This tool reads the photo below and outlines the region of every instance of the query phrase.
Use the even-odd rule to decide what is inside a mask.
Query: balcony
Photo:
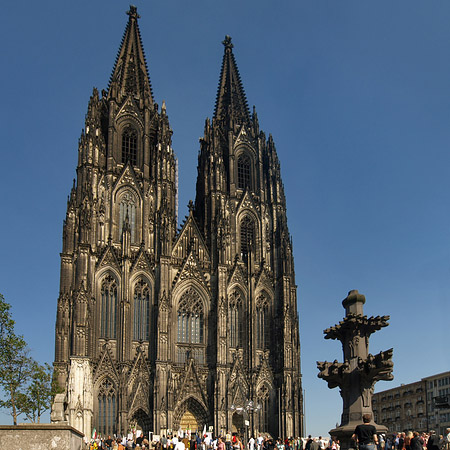
[[[443,409],[450,408],[450,400],[448,396],[441,396],[437,397],[434,397],[434,404],[436,408]]]

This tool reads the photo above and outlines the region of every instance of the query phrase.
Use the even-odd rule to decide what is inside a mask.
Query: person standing
[[[428,439],[427,446],[427,450],[440,450],[439,440],[440,440],[438,435],[436,434],[435,430],[430,430],[430,435]]]
[[[410,442],[410,449],[413,450],[423,450],[423,441],[420,437],[419,433],[416,431],[413,432],[413,437]]]
[[[363,424],[357,425],[354,433],[352,437],[358,444],[360,450],[375,450],[376,446],[378,443],[378,439],[375,426],[370,424],[372,418],[371,414],[363,414]]]

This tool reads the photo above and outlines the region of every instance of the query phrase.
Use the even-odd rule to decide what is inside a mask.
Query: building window
[[[243,303],[242,298],[239,292],[235,291],[230,295],[229,302],[229,314],[230,336],[230,346],[234,348],[241,347],[243,346],[243,324],[244,320],[243,313]]]
[[[127,191],[122,196],[120,201],[119,212],[119,238],[122,239],[122,235],[124,223],[128,222],[130,228],[131,240],[132,244],[136,242],[136,200],[134,195]]]
[[[242,220],[240,226],[241,253],[241,258],[244,262],[248,262],[248,256],[254,243],[254,224],[253,220],[246,216]]]
[[[148,341],[149,337],[150,301],[150,290],[148,284],[144,280],[140,279],[136,284],[134,290],[134,340]]]
[[[269,339],[269,308],[267,299],[263,294],[257,298],[256,305],[256,347],[259,349],[264,349],[268,347]]]
[[[202,301],[198,293],[193,288],[189,288],[181,297],[178,306],[177,340],[180,343],[203,344],[203,328],[204,314]]]
[[[237,164],[238,188],[243,189],[247,188],[247,187],[251,188],[251,159],[247,154],[243,153],[238,157]]]
[[[129,127],[123,131],[122,138],[122,163],[126,164],[129,160],[132,165],[137,165],[137,133],[133,128]]]
[[[260,429],[265,430],[269,430],[269,413],[270,409],[269,400],[270,396],[269,393],[269,389],[267,385],[263,384],[257,391],[257,400],[261,408],[259,412],[260,416]]]
[[[101,309],[100,313],[101,321],[101,337],[111,339],[116,338],[116,326],[117,304],[117,285],[115,280],[111,275],[107,275],[103,281],[101,287]]]
[[[107,378],[102,381],[99,389],[98,398],[98,424],[97,428],[98,432],[101,436],[106,436],[110,435],[112,436],[117,433],[116,426],[116,418],[117,410],[115,389],[113,383]]]

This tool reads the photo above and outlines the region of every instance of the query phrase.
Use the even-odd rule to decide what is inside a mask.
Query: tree
[[[30,380],[25,393],[25,397],[22,402],[22,412],[26,415],[27,419],[34,423],[40,423],[40,419],[43,413],[50,408],[52,399],[52,367],[47,363],[41,365],[35,361],[32,361],[31,366],[32,371],[31,373]]]
[[[13,418],[13,424],[17,426],[17,417],[23,412],[26,397],[24,390],[31,374],[32,361],[28,354],[29,353],[26,342],[22,336],[17,336],[14,331],[14,322],[11,316],[10,310],[11,306],[5,301],[3,296],[0,293],[0,387],[2,388],[5,399],[0,399],[0,407],[9,409],[10,413]]]

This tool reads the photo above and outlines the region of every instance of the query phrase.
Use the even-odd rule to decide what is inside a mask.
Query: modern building
[[[435,429],[437,433],[443,434],[446,428],[450,427],[450,372],[445,372],[440,374],[424,378],[419,381],[376,393],[372,398],[374,418],[377,423],[384,425],[391,431],[398,432],[411,430],[423,432]]]
[[[188,215],[178,230],[177,207],[177,162],[171,142],[172,133],[164,101],[160,109],[153,96],[135,8],[130,6],[129,17],[107,91],[93,90],[78,147],[78,163],[63,228],[60,291],[57,305],[55,371],[59,384],[65,388],[65,415],[71,425],[89,435],[94,428],[102,435],[127,432],[132,426],[157,433],[213,427],[214,432],[235,431],[269,432],[274,436],[298,436],[302,428],[302,397],[299,328],[292,242],[287,223],[285,195],[274,141],[260,130],[256,112],[250,113],[234,55],[231,37],[226,37],[213,118],[207,119],[200,143],[195,203],[190,201]]]

